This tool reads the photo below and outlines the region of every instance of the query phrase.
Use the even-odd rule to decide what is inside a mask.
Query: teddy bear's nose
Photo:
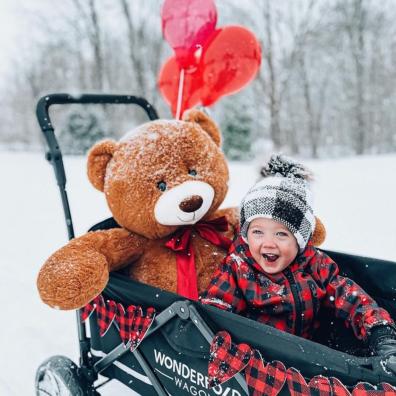
[[[190,213],[195,211],[199,209],[202,205],[203,201],[202,197],[198,195],[194,195],[184,199],[179,205],[179,208],[184,212]]]

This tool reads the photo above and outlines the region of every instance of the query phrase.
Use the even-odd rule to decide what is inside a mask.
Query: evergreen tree
[[[108,135],[106,122],[102,112],[97,109],[89,108],[84,109],[78,108],[73,109],[67,114],[65,123],[61,130],[59,138],[62,151],[66,154],[77,155],[85,154],[92,147],[94,143]]]
[[[246,160],[251,159],[252,139],[252,133],[253,121],[245,106],[239,106],[233,101],[228,101],[225,107],[226,107],[225,113],[227,116],[221,121],[221,128],[223,136],[223,149],[228,159],[233,160]]]

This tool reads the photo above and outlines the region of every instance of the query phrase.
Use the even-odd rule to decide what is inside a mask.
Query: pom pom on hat
[[[309,181],[313,181],[313,175],[311,171],[306,168],[302,165],[280,154],[275,154],[270,157],[269,162],[262,167],[260,173],[262,177],[275,176],[281,176],[289,178],[300,178]]]
[[[313,197],[308,183],[313,179],[311,172],[302,165],[282,155],[277,154],[272,156],[268,162],[261,170],[262,179],[251,188],[241,203],[241,211],[240,215],[241,227],[241,235],[247,242],[247,233],[250,222],[256,218],[263,217],[275,220],[285,225],[294,234],[301,252],[305,247],[315,226],[315,218],[313,212],[312,205]]]

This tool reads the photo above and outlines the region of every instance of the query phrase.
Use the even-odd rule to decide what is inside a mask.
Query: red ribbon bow
[[[191,243],[191,236],[193,231],[216,246],[218,246],[228,250],[232,242],[230,239],[218,233],[228,231],[228,223],[226,217],[223,216],[212,220],[199,222],[193,225],[184,227],[179,230],[166,242],[165,246],[172,250],[176,253],[177,275],[177,293],[192,300],[198,300],[197,276],[196,273],[194,253]]]

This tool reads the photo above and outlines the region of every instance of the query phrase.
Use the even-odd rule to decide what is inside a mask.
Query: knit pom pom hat
[[[240,211],[241,235],[247,243],[247,232],[251,221],[261,217],[273,219],[285,225],[296,238],[300,251],[303,251],[312,233],[315,226],[315,219],[312,207],[313,199],[309,184],[312,179],[312,173],[302,165],[282,155],[276,154],[271,157],[269,161],[261,170],[262,179],[252,187],[242,201]]]

